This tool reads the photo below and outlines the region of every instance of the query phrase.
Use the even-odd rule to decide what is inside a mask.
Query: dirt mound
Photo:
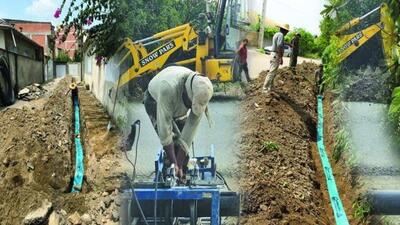
[[[373,68],[369,67],[355,71],[355,72],[343,75],[344,78],[342,82],[343,86],[342,96],[344,101],[369,102],[386,103],[390,100],[391,96],[391,81],[392,81],[390,72],[380,69],[380,67]]]
[[[57,83],[55,88],[45,97],[28,103],[20,109],[14,108],[9,108],[0,112],[0,225],[7,225],[21,224],[26,215],[39,208],[46,199],[53,204],[54,214],[65,221],[72,215],[83,215],[87,218],[92,218],[95,225],[110,221],[119,221],[116,217],[117,207],[117,199],[120,173],[119,166],[119,137],[117,133],[106,133],[106,126],[87,127],[86,121],[100,121],[100,117],[106,117],[106,113],[102,111],[96,116],[89,118],[82,116],[83,134],[82,138],[85,145],[85,179],[82,193],[76,194],[69,193],[75,166],[72,121],[72,104],[70,95],[65,94],[69,91],[70,78],[65,78]],[[82,110],[93,110],[89,104],[96,106],[96,111],[99,106],[98,101],[91,95],[82,105]],[[101,146],[101,155],[95,152],[96,147]],[[101,140],[93,139],[96,135],[101,135]]]
[[[55,200],[60,195],[68,190],[73,172],[72,157],[70,150],[72,149],[71,128],[72,115],[71,106],[71,99],[65,95],[68,89],[67,80],[63,80],[43,108],[25,107],[21,109],[10,109],[0,112],[0,160],[2,163],[0,167],[0,220],[4,224],[19,224],[27,213],[32,209],[40,206],[43,199]]]
[[[284,68],[279,71],[275,81],[275,94],[271,96],[262,93],[262,85],[267,72],[262,72],[260,77],[251,84],[245,100],[243,110],[245,117],[243,123],[245,130],[242,141],[242,173],[241,186],[245,196],[244,211],[247,215],[244,224],[261,224],[265,225],[272,224],[330,224],[325,211],[325,204],[322,197],[320,180],[325,178],[318,177],[314,160],[312,154],[316,133],[316,101],[313,75],[318,66],[316,64],[304,63],[297,67],[297,75],[293,74],[288,68]]]

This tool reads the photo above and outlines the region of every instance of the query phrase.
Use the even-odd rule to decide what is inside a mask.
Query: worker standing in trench
[[[144,103],[146,111],[160,139],[161,143],[171,165],[166,164],[167,168],[174,163],[175,172],[179,179],[184,179],[184,169],[187,165],[189,157],[189,150],[192,143],[203,113],[204,113],[210,123],[210,117],[208,111],[208,104],[213,95],[213,87],[211,82],[208,78],[197,73],[185,67],[179,66],[171,66],[164,69],[155,76],[150,82],[147,90],[144,95]]]
[[[300,41],[301,35],[300,33],[296,33],[294,38],[292,39],[290,44],[292,48],[292,53],[290,57],[290,67],[294,74],[296,71],[297,64],[297,60],[299,53]]]
[[[263,89],[263,93],[270,94],[273,89],[275,76],[276,76],[279,66],[283,64],[284,43],[284,39],[285,35],[289,32],[289,26],[290,25],[286,24],[282,26],[280,26],[280,31],[274,34],[272,42],[272,46],[271,53],[272,57],[273,57],[270,62],[270,67],[269,72],[264,82]]]

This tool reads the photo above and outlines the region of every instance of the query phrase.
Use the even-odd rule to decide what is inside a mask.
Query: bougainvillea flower
[[[102,64],[103,58],[102,56],[96,56],[95,60],[96,58],[96,64],[99,66]]]
[[[61,9],[59,8],[58,7],[54,14],[55,19],[56,18],[59,18],[61,14]]]
[[[86,25],[91,25],[93,22],[91,18],[87,18],[86,21]]]

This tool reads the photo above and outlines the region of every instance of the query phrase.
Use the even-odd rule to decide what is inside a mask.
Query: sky
[[[54,26],[60,23],[62,16],[58,19],[53,17],[55,11],[61,4],[62,0],[0,0],[0,18],[15,19],[31,20],[38,21],[48,21],[53,23]]]
[[[314,34],[320,34],[319,24],[322,18],[320,12],[323,10],[324,0],[267,0],[267,9],[266,16],[271,19],[277,22],[284,24],[288,24],[292,27],[300,28],[304,28],[310,32]],[[258,10],[261,14],[263,0],[248,0],[249,4],[249,9]]]
[[[267,17],[279,23],[287,23],[291,25],[291,27],[299,27],[304,28],[314,34],[320,34],[319,26],[319,22],[321,19],[320,12],[323,8],[323,4],[324,0],[267,0]],[[54,18],[53,15],[55,11],[60,5],[62,0],[0,0],[0,18],[22,19],[40,21],[49,21],[56,25],[60,23],[62,16],[58,19]],[[261,11],[262,7],[262,0],[245,0],[249,2],[249,8],[252,9]]]

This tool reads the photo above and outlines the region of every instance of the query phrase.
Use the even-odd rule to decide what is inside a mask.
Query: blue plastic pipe
[[[331,204],[334,214],[335,220],[337,225],[349,225],[349,223],[339,194],[337,188],[330,163],[325,149],[324,142],[324,128],[323,130],[324,125],[323,104],[323,99],[322,95],[317,97],[318,105],[318,114],[317,137],[317,144],[325,176]]]
[[[77,89],[72,91],[73,106],[74,114],[74,128],[75,126],[74,132],[75,154],[75,171],[73,184],[71,192],[74,193],[80,192],[82,190],[82,186],[84,173],[84,160],[83,147],[80,138],[80,112],[78,96]]]

